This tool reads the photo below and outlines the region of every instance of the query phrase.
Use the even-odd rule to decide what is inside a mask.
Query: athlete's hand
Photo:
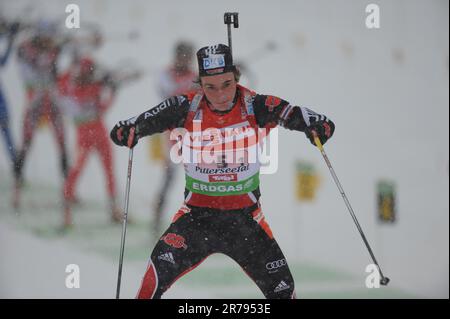
[[[135,122],[135,118],[127,120],[118,122],[111,131],[110,136],[113,141],[116,145],[122,146],[126,146],[132,148],[138,143],[139,137],[136,127]]]
[[[319,121],[311,123],[305,130],[305,133],[313,145],[316,145],[314,139],[315,134],[316,134],[322,144],[325,144],[328,140],[333,135],[335,128],[335,127],[334,123],[330,120],[325,120],[327,121]]]

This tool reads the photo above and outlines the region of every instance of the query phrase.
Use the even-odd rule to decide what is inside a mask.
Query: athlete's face
[[[208,100],[212,105],[215,110],[221,111],[225,111],[231,108],[236,93],[237,83],[233,72],[227,72],[227,73],[210,76],[205,76],[201,77],[201,85],[204,92]]]

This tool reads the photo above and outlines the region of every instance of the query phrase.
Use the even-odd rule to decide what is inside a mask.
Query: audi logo
[[[269,270],[273,270],[281,267],[286,265],[287,264],[285,259],[280,259],[282,260],[279,260],[267,263],[266,265],[266,269]]]

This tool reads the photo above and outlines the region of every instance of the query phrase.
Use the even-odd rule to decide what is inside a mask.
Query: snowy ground
[[[93,201],[84,201],[75,211],[76,226],[66,234],[61,233],[58,228],[61,221],[61,212],[57,189],[41,185],[29,185],[25,188],[22,209],[18,214],[9,207],[10,195],[8,183],[0,182],[0,212],[0,248],[2,259],[0,266],[0,297],[5,298],[114,298],[116,287],[121,226],[109,223],[104,207],[101,203]],[[226,256],[213,255],[198,268],[181,279],[166,293],[165,298],[259,298],[263,297],[251,280]],[[366,289],[363,280],[347,272],[341,271],[315,263],[290,260],[291,269],[295,278],[299,297],[308,298],[412,298],[418,297],[395,288]],[[122,284],[122,298],[133,298],[137,291],[151,247],[150,224],[148,220],[135,219],[128,227]],[[66,266],[70,264],[77,264],[80,268],[80,288],[69,289],[65,286],[66,276]]]

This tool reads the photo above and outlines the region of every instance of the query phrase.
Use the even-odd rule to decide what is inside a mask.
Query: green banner
[[[198,180],[186,175],[186,188],[192,192],[195,193],[211,196],[224,196],[239,195],[248,193],[254,191],[259,185],[259,173],[258,173],[247,179],[242,181],[232,182],[206,182]]]
[[[396,187],[394,182],[390,180],[379,180],[377,183],[377,208],[379,220],[382,222],[386,222],[391,223],[395,222],[397,217],[396,206]]]

